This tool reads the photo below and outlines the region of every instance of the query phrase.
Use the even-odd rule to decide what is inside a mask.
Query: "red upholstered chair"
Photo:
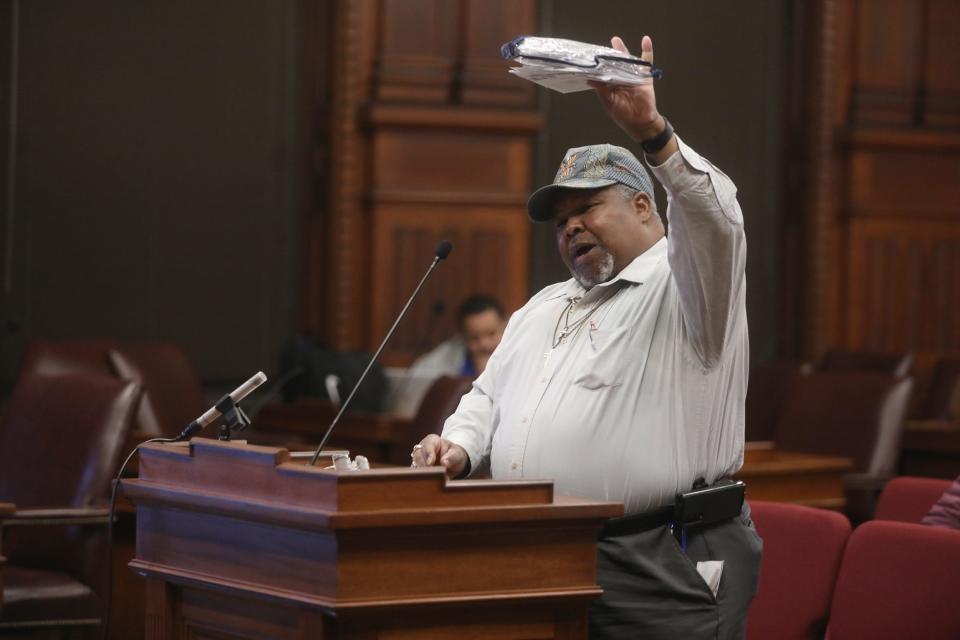
[[[109,350],[109,360],[118,377],[138,381],[142,385],[144,394],[136,419],[136,429],[146,437],[164,436],[170,437],[178,435],[186,425],[207,409],[207,402],[200,379],[182,348],[174,343],[157,342],[153,343],[120,344]]]
[[[859,371],[885,373],[899,378],[907,376],[910,372],[913,362],[912,354],[904,352],[888,352],[846,349],[831,349],[825,353],[817,367],[817,371]]]
[[[102,606],[96,595],[104,569],[103,535],[107,519],[106,500],[110,482],[140,394],[139,384],[108,376],[22,376],[15,387],[0,424],[0,503],[8,503],[0,507],[0,552],[8,561],[0,567],[2,594],[0,601],[0,636],[12,629],[39,627],[93,628],[98,622]]]
[[[931,478],[909,477],[905,476],[892,479],[884,488],[878,500],[874,519],[879,520],[885,520],[905,522],[919,524],[931,508],[950,487],[952,483],[948,480]]]
[[[830,511],[783,503],[751,501],[752,518],[764,544],[758,592],[751,606],[747,623],[747,638],[758,639],[796,640],[822,638],[827,622],[834,585],[846,544],[851,532],[850,522],[842,515]]]
[[[870,521],[855,529],[847,546],[833,598],[828,634],[829,640],[900,640],[904,639],[955,640],[960,637],[960,591],[956,587],[960,564],[960,532],[915,524],[884,521]]]

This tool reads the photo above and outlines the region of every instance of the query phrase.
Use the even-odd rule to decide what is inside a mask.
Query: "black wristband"
[[[664,117],[665,128],[659,134],[652,138],[641,141],[640,146],[646,154],[653,154],[663,149],[674,135],[674,130],[670,122]]]

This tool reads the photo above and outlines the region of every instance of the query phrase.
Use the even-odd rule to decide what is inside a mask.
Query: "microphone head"
[[[438,244],[435,255],[437,259],[442,260],[446,259],[452,250],[453,246],[449,240],[443,240]]]

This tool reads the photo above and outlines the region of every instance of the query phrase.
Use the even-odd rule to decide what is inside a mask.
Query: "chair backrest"
[[[119,345],[109,350],[109,360],[117,374],[122,378],[137,381],[142,385],[144,393],[137,415],[136,423],[139,431],[151,436],[175,436],[191,421],[201,414],[208,406],[200,379],[181,347],[176,344],[157,342]]]
[[[107,340],[97,339],[88,340],[74,339],[55,340],[43,339],[32,339],[26,348],[20,370],[21,375],[29,374],[55,376],[55,375],[86,374],[113,376],[113,371],[108,359],[108,353],[113,343]]]
[[[822,638],[827,623],[834,586],[851,528],[849,521],[843,515],[830,511],[783,503],[750,501],[751,513],[756,528],[764,544],[758,592],[752,603],[747,622],[747,638],[776,638],[783,640]]]
[[[413,439],[417,440],[430,433],[440,434],[445,421],[456,409],[462,397],[472,387],[472,379],[465,377],[440,376],[430,387],[421,402],[411,427]]]
[[[118,377],[139,382],[143,389],[143,398],[134,420],[134,429],[148,436],[170,436],[178,434],[187,424],[207,408],[206,398],[199,377],[182,349],[177,344],[161,342],[123,343],[104,339],[71,339],[59,340],[35,339],[28,345],[21,368],[21,375],[37,374],[42,375],[82,374]]]
[[[25,375],[20,377],[8,402],[0,426],[0,501],[16,503],[17,507],[87,507],[105,498],[140,395],[139,383],[103,376],[47,376]]]
[[[817,371],[870,371],[878,373],[884,373],[898,377],[904,377],[909,374],[913,361],[913,355],[907,352],[887,352],[863,350],[841,349],[831,349],[826,352],[817,367]]]
[[[922,410],[921,417],[925,419],[939,419],[944,420],[960,418],[960,358],[943,358],[938,361],[931,378],[927,397]]]
[[[884,374],[851,371],[843,372],[815,373],[796,377],[784,405],[775,440],[777,449],[852,457],[855,471],[877,476],[893,476],[899,451],[900,435],[912,388],[912,380]]]
[[[780,361],[760,364],[751,366],[745,406],[745,440],[750,441],[774,440],[776,433],[776,429],[781,413],[784,400],[792,387],[794,378],[804,373],[801,363]]]
[[[851,537],[844,555],[833,599],[828,633],[830,640],[879,640],[913,638],[928,640],[954,640],[960,637],[960,591],[956,587],[960,557],[960,532],[915,524],[885,521],[870,521],[857,528]]]
[[[932,507],[951,486],[951,481],[943,479],[912,477],[905,476],[895,478],[885,485],[877,503],[874,518],[878,520],[898,521],[919,524],[928,513]]]

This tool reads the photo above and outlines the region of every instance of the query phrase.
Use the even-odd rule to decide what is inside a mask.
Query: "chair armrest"
[[[13,514],[16,510],[15,503],[10,503],[0,502],[0,518],[5,518]]]
[[[844,482],[846,490],[873,491],[881,491],[885,485],[889,482],[892,476],[882,475],[877,475],[866,473],[851,473],[844,476]]]
[[[885,475],[880,476],[863,473],[852,473],[844,477],[846,505],[845,514],[854,526],[873,518],[877,500],[884,487],[891,478]]]
[[[83,525],[105,524],[109,522],[109,509],[105,507],[85,507],[83,508],[39,508],[17,509],[10,515],[3,515],[0,511],[0,527],[16,526]]]

